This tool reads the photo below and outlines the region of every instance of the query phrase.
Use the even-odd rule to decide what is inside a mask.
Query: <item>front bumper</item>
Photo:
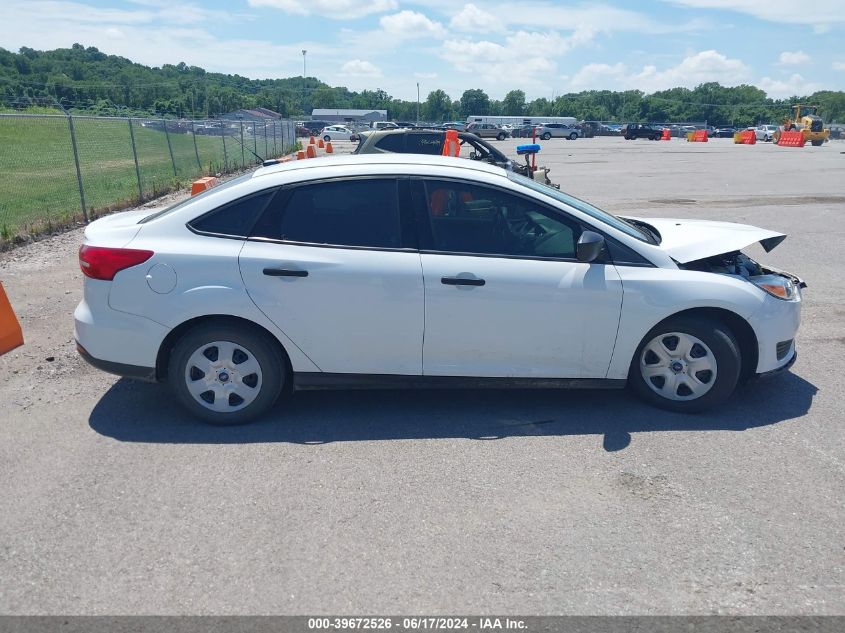
[[[797,352],[794,348],[790,359],[782,366],[766,372],[756,374],[757,379],[766,379],[778,375],[787,371],[793,366],[796,361],[798,356]]]

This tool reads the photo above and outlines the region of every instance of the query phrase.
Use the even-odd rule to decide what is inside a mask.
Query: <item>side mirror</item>
[[[604,246],[605,241],[603,236],[592,231],[584,231],[579,238],[577,245],[577,259],[581,262],[592,262],[598,257]]]

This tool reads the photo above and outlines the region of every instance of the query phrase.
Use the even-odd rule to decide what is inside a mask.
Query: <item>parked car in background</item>
[[[317,135],[324,128],[334,124],[329,121],[313,120],[315,121],[307,121],[303,122],[303,126],[308,129],[310,134]]]
[[[418,126],[415,123],[403,121],[398,121],[397,120],[396,125],[401,128],[414,128]]]
[[[539,125],[531,124],[523,124],[511,130],[511,136],[517,138],[533,138],[534,130],[539,128]]]
[[[387,121],[372,121],[369,127],[374,130],[389,129],[395,129],[399,127],[395,122]]]
[[[472,123],[466,126],[466,131],[482,138],[495,138],[498,140],[504,140],[510,135],[508,131],[497,125],[485,123]]]
[[[579,128],[560,123],[544,123],[539,128],[536,135],[544,140],[548,140],[553,137],[558,137],[573,140],[583,136],[582,132]]]
[[[339,125],[332,125],[334,126],[329,126],[320,131],[320,137],[326,142],[339,140],[356,141],[358,138],[358,133],[345,126]]]
[[[454,121],[450,122],[443,123],[440,127],[443,129],[452,129],[463,132],[467,132],[467,124],[462,121]]]
[[[445,140],[446,130],[417,129],[384,130],[362,134],[354,154],[399,153],[441,155]],[[459,143],[462,147],[468,143],[471,149],[466,158],[492,164],[521,173],[525,172],[524,165],[511,160],[500,151],[476,135],[468,132],[458,132]]]
[[[716,129],[711,136],[717,138],[733,138],[734,134],[738,131],[735,127],[721,127]]]
[[[344,156],[265,166],[163,210],[138,209],[101,218],[86,226],[79,256],[85,292],[74,314],[76,349],[92,365],[105,371],[168,384],[173,398],[195,416],[213,424],[244,424],[270,411],[284,391],[321,388],[410,387],[629,387],[647,402],[679,413],[697,412],[725,402],[748,377],[787,370],[793,363],[802,301],[800,278],[759,264],[739,251],[760,241],[770,250],[786,236],[751,226],[702,219],[620,218],[563,192],[492,165],[440,156]],[[589,408],[602,408],[602,400],[591,395]]]
[[[662,128],[650,124],[632,123],[627,123],[622,129],[622,135],[626,140],[630,140],[642,138],[653,140],[659,140],[662,135]]]
[[[756,140],[761,141],[768,142],[772,140],[775,132],[778,130],[778,126],[768,124],[766,125],[762,125],[755,127],[750,127],[747,129],[755,131]]]

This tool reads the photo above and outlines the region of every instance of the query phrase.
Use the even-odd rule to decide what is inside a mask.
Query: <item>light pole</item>
[[[420,117],[419,113],[420,111],[420,87],[419,82],[416,82],[417,92],[417,100],[416,121],[417,125],[419,125]]]
[[[307,51],[306,49],[302,49],[303,63],[303,78],[307,77],[306,70],[306,55]]]

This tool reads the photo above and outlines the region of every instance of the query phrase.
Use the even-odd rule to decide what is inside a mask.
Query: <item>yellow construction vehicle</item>
[[[823,119],[817,115],[818,110],[818,106],[796,104],[792,106],[793,116],[784,118],[783,123],[782,130],[791,131],[801,131],[806,142],[810,142],[814,146],[821,146],[829,137],[831,130],[824,128]],[[773,140],[776,144],[780,137],[781,128],[773,134]]]

